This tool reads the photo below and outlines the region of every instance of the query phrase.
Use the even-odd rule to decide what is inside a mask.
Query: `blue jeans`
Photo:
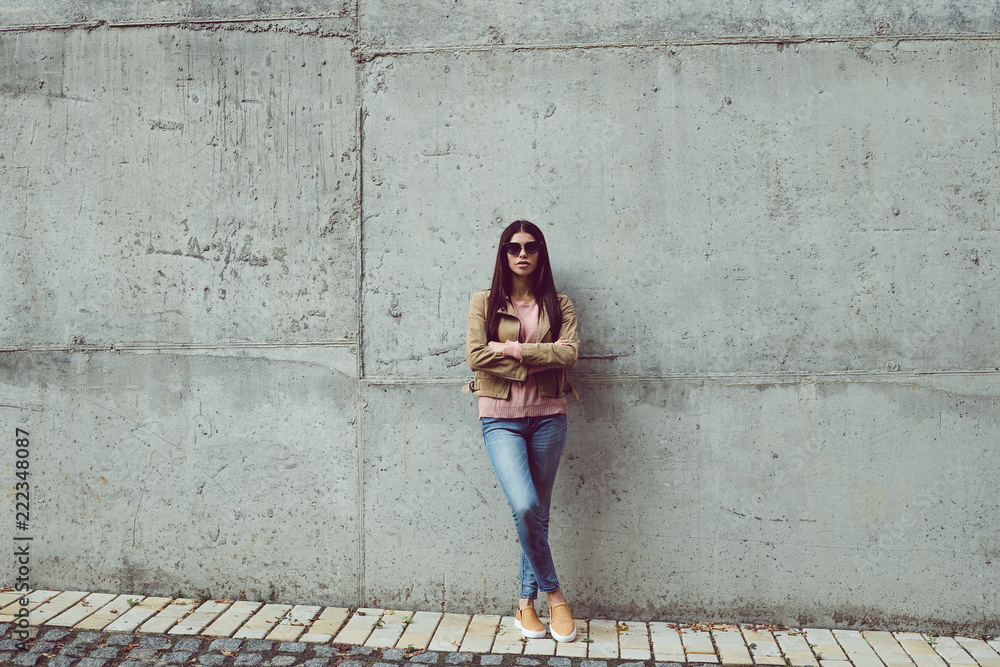
[[[536,598],[539,590],[549,593],[560,589],[548,542],[549,513],[552,491],[567,432],[567,418],[565,414],[515,419],[482,418],[481,423],[487,454],[498,480],[511,508],[521,548],[521,598]]]

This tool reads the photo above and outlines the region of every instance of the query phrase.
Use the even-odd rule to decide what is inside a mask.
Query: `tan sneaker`
[[[523,637],[528,638],[543,638],[546,634],[545,626],[539,619],[533,606],[530,605],[522,609],[518,609],[515,616],[515,627],[520,630]]]
[[[554,639],[559,642],[572,642],[576,637],[576,630],[575,623],[567,603],[560,603],[549,607],[551,616],[549,628],[551,634]]]

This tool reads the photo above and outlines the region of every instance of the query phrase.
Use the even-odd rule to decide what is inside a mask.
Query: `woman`
[[[548,541],[549,510],[553,486],[566,435],[566,393],[574,393],[565,376],[576,364],[579,345],[575,312],[569,299],[555,290],[544,236],[538,226],[520,219],[506,228],[500,237],[491,289],[473,295],[468,320],[466,359],[476,375],[469,388],[479,396],[479,411],[487,455],[511,508],[521,548],[520,599],[514,623],[525,638],[542,638],[547,633],[533,606],[539,591],[546,593],[550,616],[549,631],[554,639],[563,643],[575,640],[576,626],[557,578]]]

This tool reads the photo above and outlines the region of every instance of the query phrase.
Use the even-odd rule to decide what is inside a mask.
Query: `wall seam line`
[[[363,168],[364,153],[363,148],[363,136],[364,110],[361,67],[361,63],[355,59],[356,128],[357,153],[356,164],[357,230],[356,234],[357,300],[357,335],[358,339],[357,360],[358,460],[358,574],[357,606],[366,605],[367,590],[366,577],[365,504],[365,407],[363,393],[363,384],[365,376],[364,357],[364,268],[363,235],[364,223]],[[354,32],[354,48],[357,49],[361,38],[361,23],[360,0],[354,0],[355,19]]]

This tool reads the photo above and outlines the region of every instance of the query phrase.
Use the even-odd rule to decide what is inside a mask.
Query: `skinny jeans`
[[[549,512],[553,487],[567,432],[567,418],[564,413],[544,416],[509,419],[483,417],[481,421],[486,451],[492,467],[511,508],[521,549],[520,578],[521,585],[520,598],[536,599],[539,591],[550,593],[560,589],[548,542]]]

